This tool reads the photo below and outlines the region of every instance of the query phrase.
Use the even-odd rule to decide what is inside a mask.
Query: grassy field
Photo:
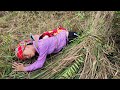
[[[98,79],[99,78],[120,78],[120,71],[119,65],[120,67],[119,59],[119,55],[110,56],[110,54],[108,53],[115,52],[113,53],[118,52],[115,46],[115,42],[109,39],[116,34],[115,30],[119,29],[119,21],[115,21],[119,19],[119,12],[105,12],[73,11],[35,11],[7,11],[5,12],[1,12],[0,15],[0,69],[0,78],[3,79],[71,79],[92,78]],[[37,34],[39,34],[45,31],[51,30],[59,26],[60,25],[61,25],[66,28],[70,31],[76,31],[80,33],[79,39],[73,41],[72,43],[59,53],[55,55],[51,55],[51,57],[47,58],[44,67],[38,70],[31,72],[13,72],[11,66],[11,65],[14,61],[19,62],[21,62],[15,56],[14,50],[19,41],[30,38],[29,37],[30,33]],[[35,57],[30,60],[21,63],[28,64],[33,63],[37,58],[38,57]],[[112,58],[116,59],[117,63],[111,63],[111,58]]]

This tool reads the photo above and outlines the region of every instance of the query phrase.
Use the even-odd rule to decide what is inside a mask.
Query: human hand
[[[15,61],[12,65],[12,67],[14,70],[12,71],[25,71],[24,66],[22,63],[17,63]]]

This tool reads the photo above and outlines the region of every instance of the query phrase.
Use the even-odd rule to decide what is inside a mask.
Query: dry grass
[[[116,78],[120,78],[120,68],[118,64],[119,63],[112,64],[106,55],[110,52],[114,51],[114,40],[110,41],[110,40],[112,29],[111,29],[114,12],[106,11],[99,12],[101,11],[93,12],[85,12],[71,11],[65,12],[63,11],[59,12],[55,11],[44,12],[46,11],[28,12],[23,12],[19,11],[21,12],[8,12],[0,18],[0,34],[1,32],[0,39],[0,50],[1,54],[0,55],[1,62],[0,63],[1,67],[0,71],[1,75],[0,77],[3,78],[20,78],[18,79],[26,78],[33,79],[31,78],[48,79],[55,78],[58,76],[77,60],[82,56],[83,56],[85,61],[81,62],[81,67],[78,72],[73,76],[69,78],[74,78],[76,77],[82,79],[103,79]],[[60,25],[61,25],[63,26],[69,30],[81,32],[83,32],[80,37],[68,46],[61,52],[48,58],[43,68],[30,73],[18,72],[12,72],[10,67],[12,62],[14,61],[18,61],[19,62],[15,56],[13,51],[15,46],[16,46],[19,41],[29,37],[30,32],[34,34],[38,33],[42,33],[44,31],[50,30]],[[22,62],[25,63],[31,63],[31,61],[26,61],[28,62]],[[33,62],[37,58],[33,58]]]
[[[50,12],[44,11],[31,12],[25,11],[17,11],[9,12],[5,11],[7,12],[1,12],[0,23],[0,52],[1,52],[0,56],[1,64],[1,75],[0,77],[5,75],[6,74],[2,73],[8,69],[5,68],[7,64],[12,65],[10,64],[14,61],[20,62],[18,61],[14,54],[14,49],[19,41],[30,37],[29,36],[30,33],[37,34],[41,33],[45,31],[51,30],[55,28],[60,25],[64,26],[64,27],[69,29],[70,30],[75,30],[73,31],[80,30],[79,24],[80,25],[78,18],[82,20],[82,16],[78,15],[81,12],[76,12],[66,11],[68,12],[60,11],[61,12],[53,11],[48,11]],[[9,76],[12,74],[7,74],[9,78]],[[27,63],[32,63],[28,61]],[[9,73],[11,72],[12,73],[10,70]],[[34,59],[33,62],[35,59],[34,57]],[[25,63],[24,61],[23,63]],[[4,78],[3,76],[2,78]]]
[[[113,51],[113,47],[114,47],[112,43],[110,47],[109,40],[109,38],[111,34],[111,26],[114,13],[115,12],[101,12],[97,11],[99,12],[90,12],[90,16],[88,20],[89,21],[85,23],[85,29],[83,33],[83,37],[85,34],[85,37],[81,39],[82,38],[79,38],[81,42],[81,43],[78,44],[69,49],[68,50],[67,48],[68,52],[63,54],[65,55],[57,61],[53,62],[48,68],[47,66],[47,73],[46,71],[43,75],[37,76],[40,78],[54,78],[55,74],[61,74],[58,72],[61,72],[63,70],[79,57],[82,55],[80,54],[84,54],[85,58],[84,59],[84,64],[81,71],[81,68],[78,74],[75,75],[78,75],[80,79],[104,79],[115,78],[119,78],[120,76],[120,67],[116,64],[112,64],[105,55],[112,51]],[[85,52],[82,51],[82,49],[85,49]],[[78,39],[77,41],[79,41]]]

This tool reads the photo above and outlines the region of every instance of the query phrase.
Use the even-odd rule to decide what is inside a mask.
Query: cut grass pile
[[[111,11],[101,11],[91,12],[85,11],[87,12],[75,11],[59,11],[61,12],[55,11],[35,11],[37,12],[31,11],[16,11],[18,12],[15,11],[11,12],[4,12],[2,16],[0,18],[0,53],[1,51],[0,58],[0,77],[3,78],[8,79],[6,78],[14,79],[18,78],[19,79],[79,79],[105,79],[120,78],[120,70],[119,63],[114,63],[114,64],[110,61],[108,57],[111,52],[115,51],[115,45],[114,40],[111,39],[112,33],[113,35],[114,30],[112,26],[113,24],[113,20],[116,13]],[[32,72],[13,72],[11,68],[11,64],[15,61],[20,62],[15,56],[14,53],[14,49],[19,41],[29,37],[29,33],[37,34],[41,33],[45,31],[51,30],[59,26],[60,25],[61,25],[66,28],[70,31],[76,31],[80,33],[80,35],[78,39],[73,40],[71,44],[64,48],[60,53],[53,55],[52,55],[48,58],[47,59],[43,67],[43,68],[37,70]],[[36,60],[36,57],[31,60],[26,61],[21,63],[27,64],[30,64]]]

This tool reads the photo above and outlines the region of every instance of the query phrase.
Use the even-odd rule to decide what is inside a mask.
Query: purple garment
[[[65,47],[67,43],[66,43],[68,39],[66,32],[67,31],[63,31],[61,32],[57,35],[49,38],[39,40],[37,43],[38,45],[38,49],[35,44],[36,44],[34,40],[33,42],[34,48],[35,48],[39,55],[38,59],[34,63],[30,65],[25,67],[25,71],[31,71],[41,68],[43,66],[46,59],[46,57],[48,54],[55,53],[59,52],[61,49]]]

